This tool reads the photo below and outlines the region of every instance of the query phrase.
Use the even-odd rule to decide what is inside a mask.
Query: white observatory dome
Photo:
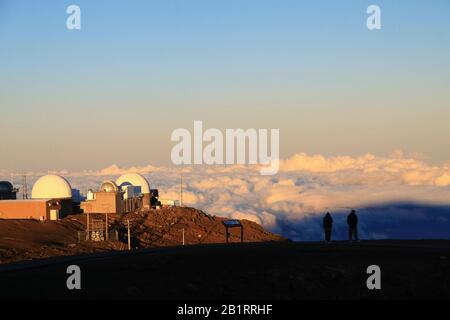
[[[103,182],[100,188],[100,191],[107,192],[116,192],[118,191],[118,187],[116,183],[108,180],[108,181]]]
[[[64,178],[60,176],[56,175],[47,175],[39,178],[35,183],[32,189],[32,199],[57,199],[72,198],[72,189],[68,181]]]
[[[139,174],[135,173],[131,173],[129,174],[125,174],[121,176],[116,180],[116,184],[119,186],[132,185],[141,187],[141,193],[144,194],[149,194],[150,192],[150,187],[149,183],[145,177]]]

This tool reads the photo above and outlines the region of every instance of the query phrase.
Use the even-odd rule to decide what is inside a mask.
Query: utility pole
[[[127,222],[128,228],[128,250],[131,250],[131,241],[130,226],[130,222],[128,218]]]
[[[182,244],[184,247],[185,243],[185,231],[183,227],[182,232]]]
[[[180,178],[180,205],[182,208],[183,204],[183,177],[181,173]]]
[[[108,213],[106,213],[106,219],[105,223],[106,227],[106,241],[110,240],[109,239],[109,229],[108,222],[109,224],[108,219]]]
[[[89,213],[87,213],[86,216],[87,221],[86,225],[87,235],[87,239],[90,240],[91,238],[90,234],[89,221]]]

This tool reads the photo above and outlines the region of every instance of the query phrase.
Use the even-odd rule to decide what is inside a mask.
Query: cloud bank
[[[212,214],[254,221],[273,231],[295,240],[322,240],[321,219],[326,210],[335,215],[335,235],[339,240],[346,237],[345,215],[351,207],[357,209],[360,215],[360,232],[362,237],[370,239],[397,238],[450,238],[450,165],[432,165],[418,157],[406,156],[399,151],[388,157],[379,157],[369,154],[358,157],[343,156],[329,157],[299,153],[280,162],[280,172],[274,176],[260,176],[258,166],[196,166],[169,168],[151,166],[124,168],[115,165],[99,170],[88,170],[80,172],[54,172],[66,177],[74,187],[84,192],[90,188],[97,188],[103,180],[116,178],[122,173],[139,172],[148,178],[153,188],[158,188],[162,198],[179,199],[179,180],[182,172],[184,184],[183,200],[185,204],[204,210]],[[31,183],[43,173],[28,173]],[[2,172],[3,178],[9,178],[8,173]]]

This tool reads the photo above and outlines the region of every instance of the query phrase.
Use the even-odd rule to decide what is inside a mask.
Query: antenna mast
[[[22,177],[22,193],[23,199],[28,199],[28,195],[27,182],[27,176],[25,172]]]

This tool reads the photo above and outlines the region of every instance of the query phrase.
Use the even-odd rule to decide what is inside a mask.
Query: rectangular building
[[[124,208],[123,207],[122,193],[118,192],[105,192],[101,191],[94,194],[94,200],[90,200],[82,202],[80,206],[84,213],[123,213]]]
[[[42,221],[51,220],[57,220],[60,218],[61,204],[58,200],[50,199],[27,199],[25,200],[4,200],[0,201],[0,219],[27,219],[44,220]]]

